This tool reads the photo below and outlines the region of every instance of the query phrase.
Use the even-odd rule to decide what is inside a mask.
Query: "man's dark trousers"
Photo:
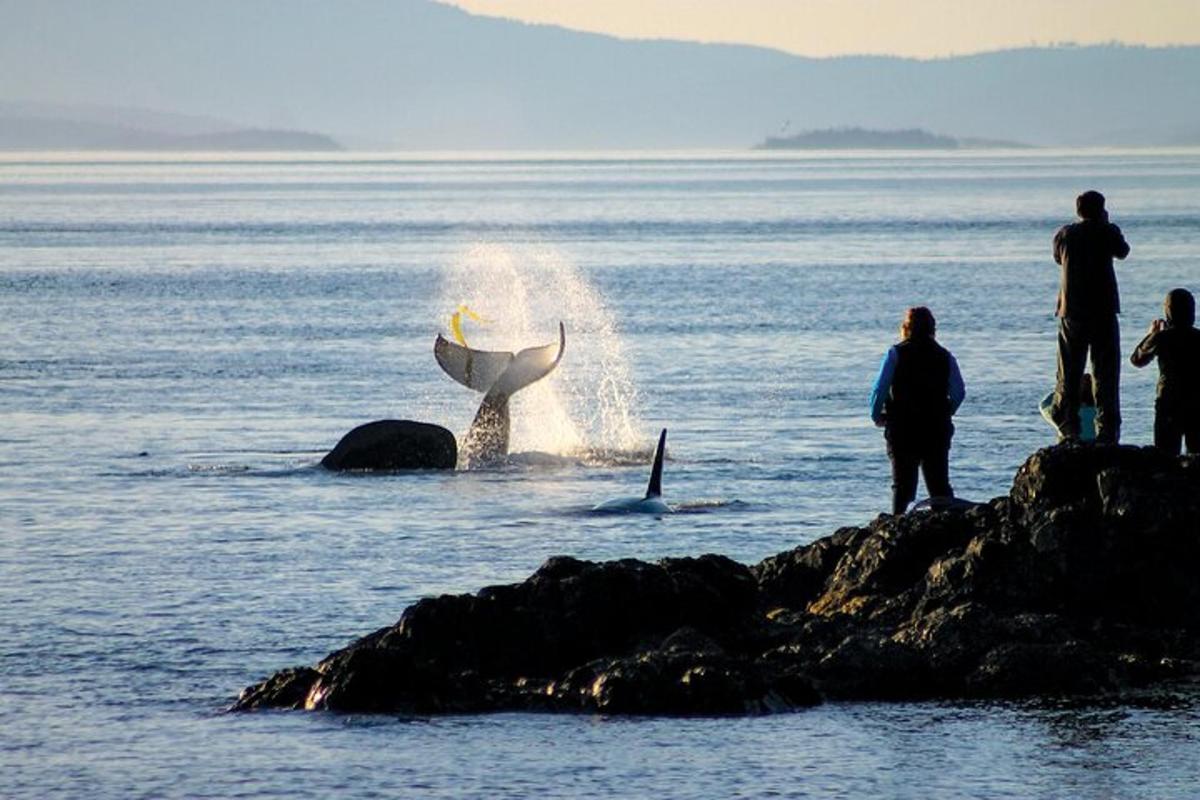
[[[1063,317],[1059,319],[1057,377],[1054,417],[1063,438],[1077,439],[1079,435],[1080,384],[1090,349],[1097,410],[1096,423],[1096,442],[1102,444],[1114,444],[1119,441],[1121,422],[1119,403],[1120,339],[1117,315],[1107,315],[1097,318]]]

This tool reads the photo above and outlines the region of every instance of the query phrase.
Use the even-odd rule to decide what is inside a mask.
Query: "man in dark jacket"
[[[1157,357],[1160,364],[1155,407],[1154,445],[1172,455],[1178,455],[1185,439],[1188,454],[1200,453],[1200,331],[1195,328],[1195,299],[1189,291],[1179,288],[1169,292],[1164,303],[1165,318],[1153,321],[1148,333],[1137,346],[1130,359],[1135,367],[1144,367]]]
[[[1131,250],[1119,228],[1108,221],[1104,196],[1095,191],[1086,191],[1076,199],[1079,222],[1062,227],[1053,238],[1053,257],[1062,269],[1056,312],[1059,321],[1057,377],[1053,415],[1062,440],[1078,440],[1079,385],[1090,352],[1093,367],[1097,412],[1097,444],[1116,444],[1119,440],[1121,421],[1119,406],[1119,377],[1120,347],[1117,315],[1121,312],[1113,259],[1124,259]]]

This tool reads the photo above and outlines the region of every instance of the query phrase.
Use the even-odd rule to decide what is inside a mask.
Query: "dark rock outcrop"
[[[347,433],[321,461],[321,466],[334,471],[379,471],[421,469],[454,469],[457,459],[457,443],[453,434],[442,426],[406,420],[379,420],[359,426]]]
[[[864,528],[850,528],[747,567],[720,556],[598,563],[554,557],[521,584],[489,587],[475,594],[424,599],[406,610],[397,624],[366,636],[311,668],[287,669],[243,692],[234,709],[273,707],[414,713],[473,712],[511,709],[642,714],[743,714],[799,708],[829,698],[993,697],[1111,692],[1200,673],[1200,459],[1167,457],[1149,448],[1068,446],[1039,450],[1018,472],[1010,495],[967,509],[879,517]]]

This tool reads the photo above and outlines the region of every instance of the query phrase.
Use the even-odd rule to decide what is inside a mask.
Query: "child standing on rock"
[[[1131,357],[1132,365],[1143,368],[1157,357],[1159,364],[1159,376],[1155,406],[1154,443],[1156,447],[1177,456],[1184,440],[1188,454],[1200,453],[1200,331],[1195,328],[1195,299],[1187,289],[1177,288],[1169,292],[1164,303],[1164,319],[1155,319],[1146,335],[1136,347]]]

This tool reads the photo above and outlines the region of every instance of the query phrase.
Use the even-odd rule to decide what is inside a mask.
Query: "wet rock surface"
[[[407,420],[378,420],[357,427],[347,433],[321,461],[321,466],[334,471],[387,471],[421,469],[454,469],[457,461],[457,443],[454,436],[449,430],[437,425]]]
[[[1018,471],[1010,495],[971,508],[880,517],[747,567],[722,556],[599,563],[553,557],[523,583],[422,600],[406,610],[396,624],[366,636],[311,667],[284,670],[243,692],[233,709],[280,708],[421,714],[510,710],[573,711],[625,714],[723,715],[787,711],[830,699],[957,698],[1109,693],[1200,674],[1200,459],[1168,457],[1148,447],[1062,446],[1038,451]]]

